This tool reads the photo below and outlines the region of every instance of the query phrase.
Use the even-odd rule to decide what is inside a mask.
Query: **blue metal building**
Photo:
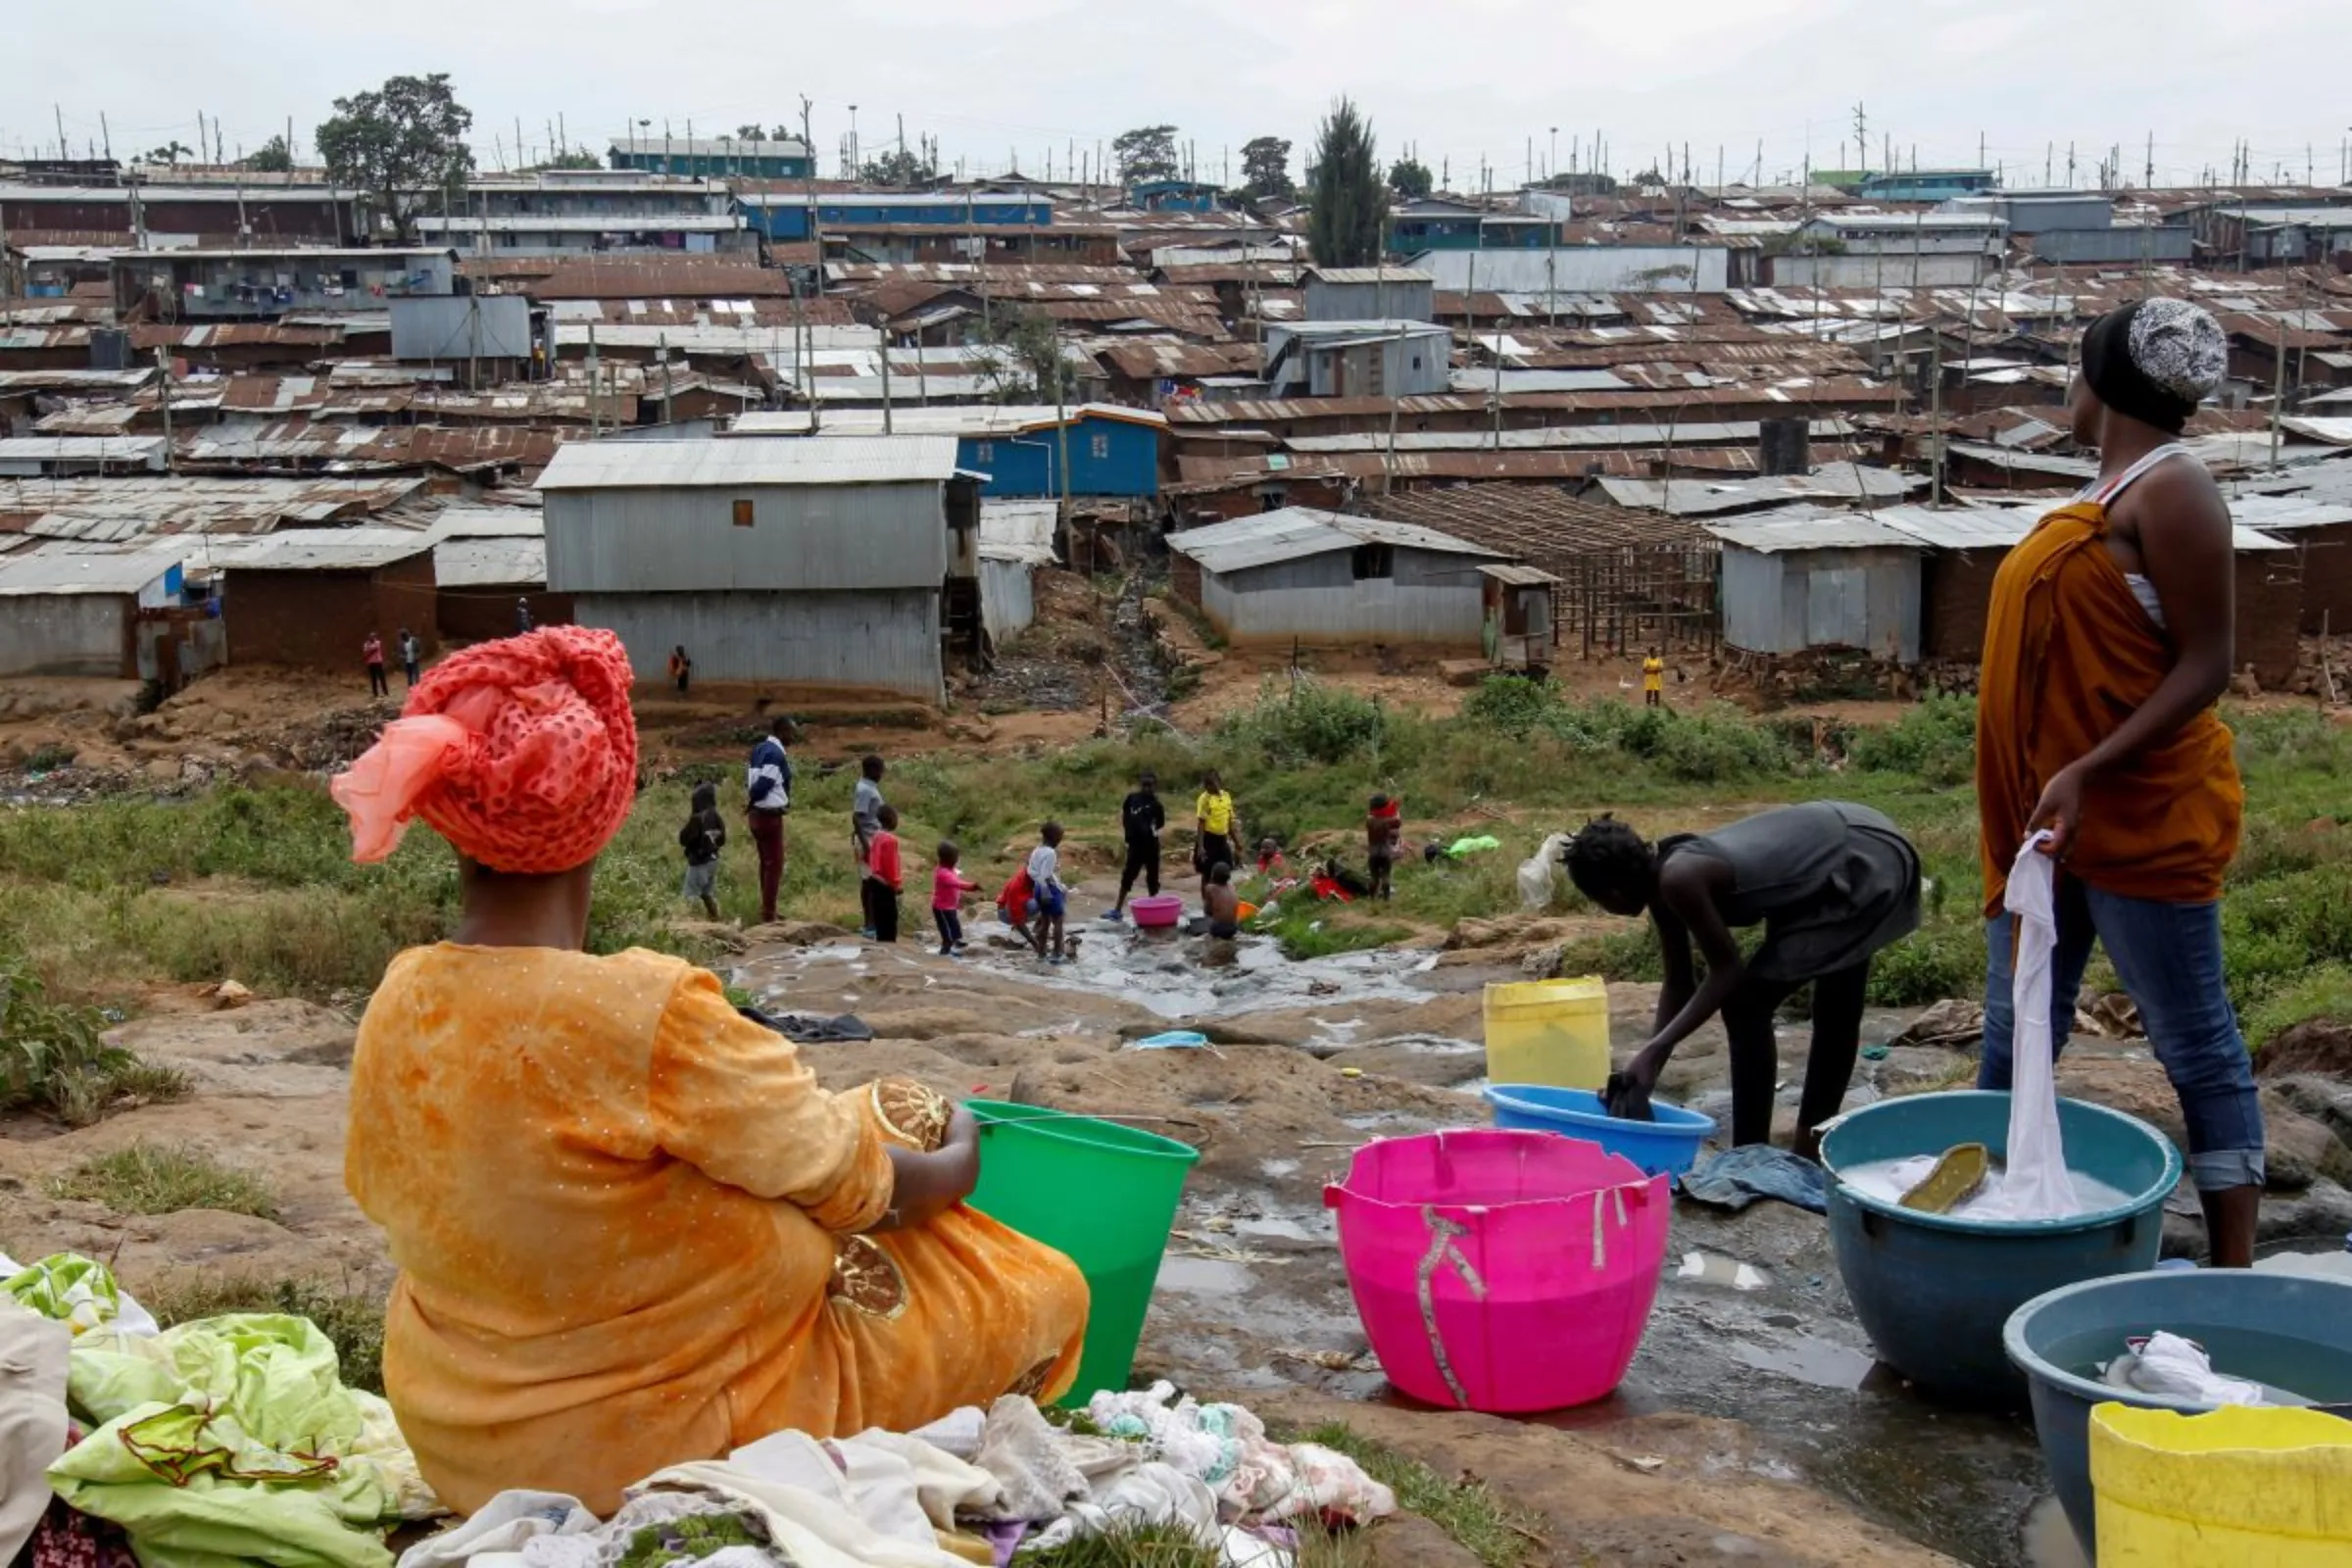
[[[1054,220],[1054,202],[1043,196],[936,192],[851,192],[819,196],[814,200],[819,223],[830,228],[934,224],[944,227],[1050,226]],[[808,196],[798,193],[744,194],[738,201],[752,227],[774,241],[795,242],[811,238]]]
[[[1154,212],[1212,212],[1217,209],[1221,188],[1208,182],[1180,179],[1138,181],[1128,189],[1129,204],[1139,210]]]
[[[888,427],[898,435],[954,436],[957,442],[956,466],[962,472],[987,475],[980,492],[985,498],[1058,498],[1063,448],[1058,417],[1054,407],[994,405],[919,406],[899,404],[889,412]],[[1161,450],[1167,426],[1164,416],[1154,412],[1106,404],[1086,404],[1067,409],[1067,448],[1072,497],[1146,499],[1159,494]],[[882,435],[886,421],[881,409],[866,408],[827,413],[823,425],[826,435]],[[738,427],[746,439],[763,438],[755,427]]]

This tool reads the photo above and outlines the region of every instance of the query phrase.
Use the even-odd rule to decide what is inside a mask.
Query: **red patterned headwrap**
[[[473,647],[452,656],[425,675],[376,744],[329,786],[352,822],[355,861],[378,862],[394,852],[412,816],[420,816],[466,857],[490,869],[530,875],[566,871],[592,860],[617,831],[629,812],[636,786],[637,738],[630,699],[633,674],[622,644],[611,631],[563,624]]]

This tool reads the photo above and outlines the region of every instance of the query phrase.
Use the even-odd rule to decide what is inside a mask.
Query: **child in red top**
[[[898,938],[899,912],[898,899],[904,881],[899,839],[896,832],[900,820],[894,808],[884,806],[877,814],[878,829],[871,839],[868,850],[867,868],[870,874],[861,881],[866,922],[878,942],[894,945]]]
[[[1010,926],[1029,942],[1042,959],[1046,955],[1041,940],[1031,928],[1039,906],[1034,885],[1024,864],[1001,889],[997,899],[997,913],[1000,920]]]
[[[932,907],[942,944],[940,956],[951,956],[960,954],[965,948],[960,917],[960,906],[963,895],[979,891],[979,884],[963,876],[958,869],[959,849],[953,841],[944,841],[938,846]]]

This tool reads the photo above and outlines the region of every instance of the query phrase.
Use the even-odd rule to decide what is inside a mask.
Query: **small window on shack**
[[[1110,457],[1110,436],[1104,432],[1096,432],[1091,437],[1091,453],[1093,460],[1105,461]]]
[[[1354,547],[1351,558],[1352,575],[1355,580],[1386,579],[1394,576],[1393,547],[1386,544],[1367,544]]]
[[[753,499],[735,499],[732,504],[732,521],[734,526],[747,528],[755,525],[755,505]]]

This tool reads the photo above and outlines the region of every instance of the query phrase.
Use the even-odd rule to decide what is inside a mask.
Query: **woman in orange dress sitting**
[[[789,1042],[737,1014],[711,973],[654,953],[585,954],[594,861],[631,809],[638,759],[626,653],[610,632],[563,625],[461,652],[433,669],[375,747],[333,783],[364,863],[388,857],[411,816],[421,817],[457,849],[464,908],[453,940],[398,956],[368,1004],[354,1059],[347,1185],[384,1232],[401,1272],[386,1320],[385,1376],[390,1398],[427,1478],[451,1507],[470,1511],[509,1487],[562,1491],[609,1512],[624,1487],[669,1464],[718,1456],[779,1429],[837,1436],[878,1426],[902,1431],[1011,1391],[1055,1397],[1073,1381],[1088,1308],[1087,1285],[1067,1258],[960,1205],[978,1179],[978,1133],[968,1113],[905,1080],[836,1096],[821,1090]]]

